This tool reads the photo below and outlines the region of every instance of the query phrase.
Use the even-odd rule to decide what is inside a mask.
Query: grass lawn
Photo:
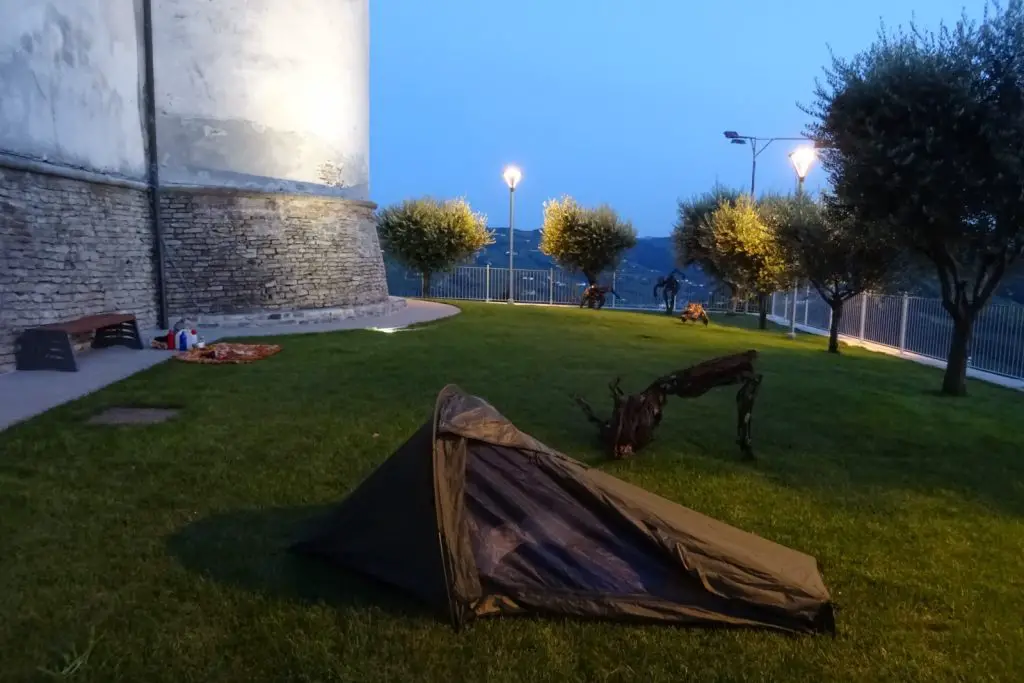
[[[1024,395],[972,381],[969,399],[939,398],[940,371],[851,348],[841,357],[827,355],[822,337],[788,340],[781,329],[765,332],[715,322],[706,330],[659,315],[462,303],[464,314],[414,331],[389,335],[368,331],[281,338],[283,353],[251,366],[199,366],[170,362],[0,434],[0,680],[46,680],[45,670],[65,670],[73,681],[446,681],[892,681],[1019,680],[1024,666],[1024,430]],[[527,619],[479,621],[460,634],[403,596],[296,559],[283,551],[305,519],[346,494],[430,415],[435,394],[448,381],[484,397],[527,432],[573,457],[600,462],[595,434],[566,395],[577,391],[607,409],[607,381],[620,374],[626,390],[638,390],[655,376],[716,354],[758,348],[765,379],[754,414],[755,464],[742,462],[734,438],[734,389],[721,389],[696,401],[671,400],[657,441],[633,460],[599,464],[608,471],[709,515],[816,556],[837,606],[837,638]],[[183,413],[172,423],[145,427],[102,427],[83,424],[97,409],[123,404],[180,405]]]

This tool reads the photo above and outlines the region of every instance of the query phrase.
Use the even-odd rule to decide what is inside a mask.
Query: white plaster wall
[[[139,0],[0,0],[0,151],[137,179],[144,178],[146,166],[140,82]]]
[[[153,0],[158,152],[162,184],[219,186],[334,194],[363,199],[369,194],[369,0]]]

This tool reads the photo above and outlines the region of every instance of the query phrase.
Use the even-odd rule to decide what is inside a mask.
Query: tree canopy
[[[406,200],[382,210],[377,215],[378,234],[385,252],[408,267],[423,273],[425,294],[429,294],[430,279],[433,273],[449,270],[468,259],[475,253],[493,242],[493,234],[488,230],[486,216],[473,212],[469,204],[462,198],[442,201],[429,197]]]
[[[679,200],[677,210],[677,220],[673,228],[672,239],[677,264],[684,267],[696,264],[707,274],[727,286],[733,298],[741,295],[743,288],[742,276],[739,270],[738,264],[716,249],[714,227],[711,217],[722,203],[734,203],[741,194],[737,191],[718,186],[711,191],[696,195],[687,200]]]
[[[822,163],[830,178],[838,202],[866,226],[878,226],[890,231],[904,246],[929,259],[938,277],[944,306],[955,326],[942,391],[952,394],[966,394],[966,368],[973,322],[1004,276],[1024,252],[1024,76],[1024,1],[1011,0],[1004,6],[988,3],[981,23],[963,18],[952,27],[942,26],[937,33],[925,33],[912,25],[910,32],[881,32],[872,47],[850,59],[834,57],[807,110],[815,119],[808,132],[823,146]]]
[[[792,265],[773,232],[771,224],[764,220],[763,213],[769,205],[760,206],[748,195],[742,194],[734,202],[722,201],[711,216],[710,221],[714,238],[714,249],[720,259],[729,264],[743,289],[758,296],[760,311],[760,325],[762,329],[766,326],[766,298],[776,291],[786,287],[792,276]]]
[[[780,241],[782,249],[789,254],[797,272],[814,286],[825,300],[847,300],[867,290],[880,288],[888,282],[901,253],[898,244],[890,237],[886,238],[887,231],[860,223],[855,214],[827,195],[821,203],[803,195],[777,202],[773,211],[764,215]]]
[[[589,284],[594,284],[601,272],[617,267],[625,251],[636,246],[636,231],[629,222],[621,220],[611,207],[604,205],[594,208],[587,208],[580,205],[570,196],[545,201],[543,226],[541,232],[540,250],[565,268],[583,273]]]
[[[899,247],[884,231],[861,224],[854,214],[835,202],[834,197],[826,195],[820,203],[805,195],[775,199],[770,210],[763,212],[764,218],[770,224],[783,250],[789,255],[796,272],[809,281],[832,310],[829,351],[839,353],[838,333],[844,302],[870,289],[880,288],[889,281],[901,254]]]

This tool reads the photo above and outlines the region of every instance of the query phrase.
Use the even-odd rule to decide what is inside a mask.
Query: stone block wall
[[[324,196],[254,193],[212,188],[164,188],[160,197],[166,258],[165,275],[170,317],[355,306],[383,303],[388,299],[385,273],[371,203]]]
[[[14,340],[25,327],[76,318],[84,315],[115,311],[130,312],[138,316],[141,329],[150,330],[157,322],[156,276],[148,194],[144,190],[72,179],[0,166],[0,372],[14,369]]]

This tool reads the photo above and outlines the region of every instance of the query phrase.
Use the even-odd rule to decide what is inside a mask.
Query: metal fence
[[[901,295],[883,295],[861,294],[845,302],[839,326],[840,335],[889,347],[899,351],[944,361],[949,349],[952,333],[952,321],[939,300]],[[992,304],[986,307],[975,322],[972,336],[969,366],[981,371],[1024,380],[1024,307],[1017,305]],[[814,289],[805,288],[796,292],[796,324],[825,333],[830,330],[832,311]],[[788,324],[791,320],[792,292],[779,292],[772,296],[771,314]]]
[[[435,274],[431,279],[429,296],[436,298],[488,301],[507,301],[509,297],[509,268],[485,267],[460,267],[450,272]],[[578,305],[587,283],[583,277],[557,268],[545,269],[514,269],[512,278],[514,302],[559,305]],[[625,272],[603,274],[599,279],[602,284],[610,284],[619,296],[608,296],[606,307],[633,310],[663,310],[663,305],[652,296],[656,277]],[[389,291],[396,296],[427,296],[421,274],[410,271],[390,271],[388,275]],[[711,310],[723,310],[729,303],[728,297],[682,282],[676,305],[697,300]]]
[[[839,330],[843,337],[876,343],[904,352],[945,361],[949,347],[953,323],[939,300],[899,295],[873,295],[863,294],[851,299],[844,304]],[[969,364],[974,369],[1024,380],[1024,306],[999,304],[986,307],[976,322],[973,332]],[[429,297],[505,302],[509,297],[509,268],[483,267],[463,267],[433,277]],[[516,302],[558,305],[578,305],[586,284],[581,276],[555,268],[544,270],[513,270],[513,296]],[[619,271],[600,277],[602,283],[611,284],[620,297],[609,296],[607,306],[611,308],[652,311],[663,309],[652,293],[655,277]],[[828,334],[833,311],[814,289],[799,288],[796,297],[796,324]],[[676,302],[679,309],[688,301],[700,302],[709,310],[726,310],[731,304],[728,295],[683,283]],[[390,271],[388,279],[390,292],[397,296],[425,296],[420,274],[406,271]],[[768,311],[777,320],[789,323],[793,296],[792,291],[773,294]],[[757,313],[756,303],[741,304],[742,312]]]

